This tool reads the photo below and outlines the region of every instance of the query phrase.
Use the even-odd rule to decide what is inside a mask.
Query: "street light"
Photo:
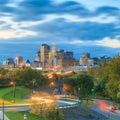
[[[79,96],[80,92],[80,86],[78,89],[78,105],[80,105],[80,94]]]
[[[55,84],[52,80],[52,82],[50,82],[49,87],[50,85],[50,90],[52,93],[52,89],[55,85]]]
[[[6,95],[7,95],[6,93],[3,97],[2,102],[2,110],[3,112],[2,117],[3,119],[1,120],[4,120],[4,101]],[[15,82],[11,81],[10,84],[11,85],[15,86],[14,87],[14,104],[15,102],[15,93],[16,87]]]
[[[3,114],[2,118],[3,116],[3,120],[4,120],[4,98],[3,96],[2,108]]]
[[[55,83],[53,81],[50,83],[50,87],[56,86],[55,85]]]
[[[13,93],[14,91],[13,98],[13,103],[15,103],[15,99],[16,91],[16,86],[15,82],[11,81],[10,84],[11,85],[13,85],[14,89],[14,90]]]
[[[8,94],[5,94],[2,98],[2,113],[3,111],[2,117],[3,119],[1,120],[4,120],[4,102],[5,96]]]

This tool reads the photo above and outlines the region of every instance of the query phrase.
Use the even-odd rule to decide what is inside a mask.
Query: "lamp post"
[[[2,120],[4,120],[4,102],[4,98],[3,96],[2,108],[3,114],[2,118],[3,118]]]
[[[2,120],[4,120],[4,110],[5,112],[4,107],[4,102],[5,96],[8,94],[5,94],[2,98],[2,112],[3,112],[2,116]]]
[[[16,86],[15,82],[11,81],[10,84],[11,86],[12,84],[14,88],[13,93],[13,103],[15,103],[15,99],[16,91]]]
[[[52,82],[50,82],[50,88],[52,89],[53,86],[54,88],[55,84],[52,80]]]
[[[80,105],[80,94],[79,96],[80,92],[80,86],[78,89],[78,105]]]
[[[4,120],[4,101],[6,95],[7,95],[6,93],[3,97],[2,102],[2,112],[3,112],[2,116],[2,120]],[[10,84],[11,85],[15,86],[14,87],[14,93],[13,98],[14,96],[14,101],[13,101],[15,104],[15,97],[16,87],[15,82],[11,81]]]

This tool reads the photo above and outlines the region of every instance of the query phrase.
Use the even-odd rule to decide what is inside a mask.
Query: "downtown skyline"
[[[75,58],[79,59],[82,53],[90,53],[92,57],[96,57],[106,55],[110,56],[114,56],[120,53],[120,23],[119,19],[120,7],[120,2],[117,0],[101,0],[103,1],[89,0],[4,0],[0,0],[0,17],[1,15],[0,24],[0,62],[4,61],[5,59],[9,57],[22,56],[26,59],[34,60],[36,53],[42,44],[47,44],[52,45],[53,41],[56,45],[57,49],[63,49],[67,51],[73,51]]]

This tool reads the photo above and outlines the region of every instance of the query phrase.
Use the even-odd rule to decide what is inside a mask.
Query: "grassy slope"
[[[26,101],[22,98],[25,96],[31,93],[33,91],[27,88],[23,87],[18,86],[20,87],[16,87],[16,91],[15,98],[16,103],[23,103]],[[4,97],[5,100],[5,104],[9,104],[12,103],[13,99],[13,94],[14,90],[13,87],[10,87],[6,88],[1,88],[0,91],[0,99],[2,99],[4,95],[5,99]]]
[[[41,118],[37,115],[32,114],[28,112],[18,111],[7,111],[9,112],[5,112],[5,113],[8,117],[10,120],[23,120],[24,117],[23,117],[25,113],[26,113],[28,120],[42,120],[44,119],[39,119]]]

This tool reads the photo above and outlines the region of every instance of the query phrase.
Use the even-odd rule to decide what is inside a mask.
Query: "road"
[[[118,110],[116,110],[113,112],[108,109],[108,106],[112,105],[112,102],[104,100],[99,100],[95,99],[97,100],[94,99],[94,103],[95,103],[93,107],[92,106],[92,110],[96,111],[96,112],[101,114],[109,118],[112,117],[110,118],[115,118],[116,120],[120,120],[120,111]]]
[[[109,118],[111,117],[117,119],[115,120],[120,120],[120,111],[116,112],[118,111],[112,112],[111,111],[107,109],[107,106],[111,105],[112,103],[108,101],[104,100],[99,100],[95,99],[97,100],[94,99],[94,107],[93,105],[92,110],[96,112],[97,113],[99,113]],[[10,106],[12,107],[8,106],[10,107],[5,107],[5,111],[10,111],[14,110],[19,111],[26,111],[31,109],[29,105],[25,105],[27,106]],[[69,107],[74,106],[74,104],[69,102],[63,101],[58,101],[56,102],[58,107],[61,108]],[[2,111],[2,108],[0,108],[0,111]]]
[[[31,105],[21,105],[23,106],[18,105],[16,106],[5,106],[4,109],[6,111],[15,111],[13,110],[20,111],[26,111],[31,109],[30,106]],[[56,101],[57,106],[60,108],[65,107],[69,107],[75,104],[72,103],[63,101]],[[0,111],[2,111],[2,107],[0,107]]]
[[[15,111],[13,110],[20,111],[25,111],[30,110],[30,107],[28,106],[9,106],[7,107],[8,106],[4,107],[4,110],[7,111]],[[0,106],[0,111],[2,111],[2,108]]]

